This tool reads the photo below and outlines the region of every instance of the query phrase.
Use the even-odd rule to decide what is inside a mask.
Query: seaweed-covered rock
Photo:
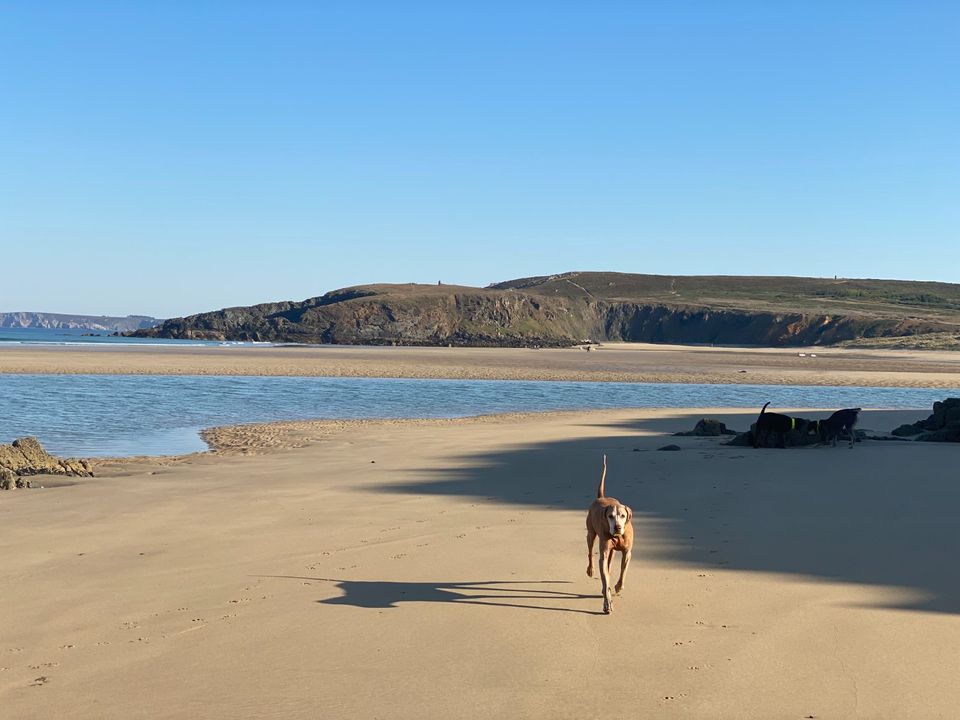
[[[704,418],[699,420],[692,431],[680,432],[674,433],[675,436],[692,436],[713,437],[725,435],[737,435],[736,431],[730,430],[721,421],[710,418]]]

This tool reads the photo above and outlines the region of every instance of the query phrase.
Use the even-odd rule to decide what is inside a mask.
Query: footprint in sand
[[[60,650],[66,650],[75,648],[75,644],[66,644],[59,647]]]
[[[34,665],[28,665],[29,669],[38,670],[44,668],[48,668],[57,667],[61,664],[58,662],[48,662]]]
[[[46,676],[41,676],[34,679],[30,684],[30,686],[41,686],[46,684],[50,679]]]
[[[400,553],[391,556],[391,559],[397,560],[398,559],[402,559],[406,557],[406,553]]]

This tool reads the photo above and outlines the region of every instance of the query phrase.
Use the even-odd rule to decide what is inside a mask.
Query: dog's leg
[[[620,575],[617,583],[614,588],[615,595],[620,595],[623,587],[624,581],[632,555],[632,550],[629,549],[621,553],[621,564]]]
[[[600,545],[599,567],[603,599],[603,612],[607,614],[612,613],[612,599],[609,586],[609,561],[612,551],[609,541]]]
[[[588,526],[587,533],[588,563],[586,573],[589,577],[594,577],[594,557],[593,550],[597,535],[593,528]]]

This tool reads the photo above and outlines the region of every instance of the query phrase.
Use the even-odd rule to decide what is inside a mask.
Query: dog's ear
[[[630,522],[632,521],[633,512],[631,508],[628,506],[624,506],[627,514],[627,521]]]

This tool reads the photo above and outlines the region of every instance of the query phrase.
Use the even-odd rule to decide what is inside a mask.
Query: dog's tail
[[[607,466],[606,460],[606,456],[604,453],[603,458],[603,467],[600,481],[597,492],[597,498],[604,498],[604,483],[606,474]]]
[[[763,415],[767,406],[771,403],[768,401],[762,408],[760,414],[761,415]]]

